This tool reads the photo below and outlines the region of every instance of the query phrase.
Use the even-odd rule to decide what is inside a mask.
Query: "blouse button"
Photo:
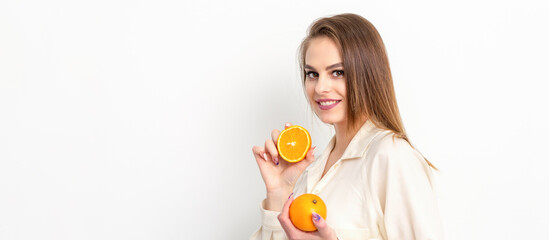
[[[313,192],[314,194],[318,194],[319,192],[319,190],[314,190]]]

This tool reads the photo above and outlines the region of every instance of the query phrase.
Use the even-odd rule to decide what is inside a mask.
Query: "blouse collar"
[[[359,158],[365,154],[367,147],[376,135],[381,129],[376,127],[371,120],[367,120],[361,127],[354,136],[342,155],[341,160],[345,160]],[[333,149],[335,144],[335,134],[330,141],[326,150],[330,153]]]
[[[364,155],[369,144],[380,131],[381,129],[377,128],[370,120],[367,120],[355,135],[347,147],[343,154],[341,158],[336,161],[336,164],[341,161],[355,159],[360,159]],[[307,192],[311,192],[312,190],[320,180],[329,155],[333,149],[335,144],[335,135],[330,141],[324,151],[316,161],[312,164],[304,171],[307,172]]]

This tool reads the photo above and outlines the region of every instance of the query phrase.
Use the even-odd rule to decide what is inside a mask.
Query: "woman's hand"
[[[280,211],[289,194],[293,191],[294,186],[298,178],[308,165],[314,161],[314,151],[315,147],[310,148],[304,160],[296,163],[288,163],[278,155],[278,150],[276,144],[281,131],[275,129],[271,133],[271,138],[265,141],[264,147],[254,146],[252,150],[257,163],[266,186],[267,194],[265,205],[266,210]],[[285,128],[291,127],[291,123],[286,123]]]
[[[281,213],[279,214],[278,219],[282,226],[287,236],[290,240],[305,239],[313,239],[338,240],[337,236],[335,232],[331,227],[327,225],[325,221],[319,214],[313,213],[312,220],[313,218],[313,224],[317,227],[317,231],[311,232],[305,232],[298,229],[294,226],[289,217],[289,208],[294,199],[292,194],[288,199],[284,205]]]

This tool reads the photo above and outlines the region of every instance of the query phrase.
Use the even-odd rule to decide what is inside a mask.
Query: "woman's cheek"
[[[310,85],[306,85],[306,91],[307,97],[311,105],[314,101],[313,97],[314,93],[314,87],[313,89]]]

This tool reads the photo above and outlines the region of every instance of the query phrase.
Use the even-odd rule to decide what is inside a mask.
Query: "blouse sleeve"
[[[278,240],[287,239],[282,227],[277,217],[281,213],[264,209],[264,199],[260,205],[261,222],[261,226],[250,238],[250,240]]]
[[[384,239],[443,239],[442,227],[435,194],[433,187],[433,176],[432,171],[422,156],[408,144],[405,140],[389,136],[382,139],[372,166],[371,181],[374,196],[383,216],[378,224]]]

